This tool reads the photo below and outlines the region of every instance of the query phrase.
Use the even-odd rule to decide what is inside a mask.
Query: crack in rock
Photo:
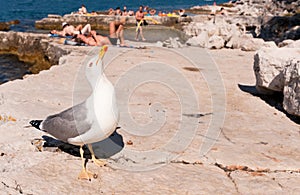
[[[226,140],[233,144],[237,144],[231,140],[225,133],[222,127],[221,129],[220,127],[221,131],[222,134]]]
[[[172,163],[178,164],[193,165],[203,165],[203,163],[199,161],[191,162],[183,160],[177,161],[178,160],[173,160],[169,162]]]
[[[276,182],[277,182],[278,186],[282,189],[285,187],[277,181],[276,180],[277,179],[273,178],[271,179],[274,180]]]
[[[234,179],[231,175],[231,174],[233,170],[229,169],[228,169],[222,165],[218,163],[215,163],[214,165],[224,171],[229,180],[232,182],[235,188],[236,192],[240,194],[237,184]]]
[[[253,176],[262,176],[269,173],[300,173],[300,169],[296,170],[270,170],[269,168],[261,169],[252,169],[246,166],[240,165],[226,165],[226,166],[216,162],[214,165],[224,171],[229,179],[231,180],[234,185],[237,192],[240,193],[238,189],[237,183],[235,181],[233,177],[231,177],[231,173],[235,171],[243,171],[249,173]],[[283,185],[278,182],[277,182],[280,187],[284,189]],[[275,178],[272,179],[275,181]]]
[[[264,174],[263,173],[296,173],[300,173],[300,169],[296,170],[270,170],[269,168],[261,169],[254,169],[247,167],[249,166],[239,165],[227,165],[225,166],[216,162],[214,165],[223,170],[226,172],[241,171],[243,171],[253,173],[252,175],[256,176],[260,176]]]
[[[153,164],[166,164],[171,163],[175,164],[192,165],[203,165],[203,163],[199,161],[191,162],[184,160],[173,160],[171,161],[163,161],[155,163]],[[136,164],[137,162],[131,159],[124,156],[121,156],[117,158],[109,158],[109,160],[111,160],[115,162],[115,163],[119,163],[123,161],[130,162]]]
[[[231,175],[231,172],[225,172],[227,176],[231,181],[233,184],[235,188],[236,192],[240,194],[237,184],[234,179]]]
[[[8,188],[13,189],[21,194],[23,194],[23,191],[20,184],[17,183],[17,181],[15,181],[16,186],[14,187],[10,186],[4,182],[2,180],[1,182],[4,186],[4,187]]]
[[[137,162],[131,159],[126,157],[123,155],[122,156],[115,158],[107,158],[110,160],[114,161],[116,163],[121,162],[119,161],[125,160],[126,162],[130,162],[136,164],[134,163],[138,163]]]
[[[182,115],[188,117],[198,118],[209,115],[212,115],[214,113],[208,113],[200,114],[202,113],[192,114],[187,114],[183,113]]]

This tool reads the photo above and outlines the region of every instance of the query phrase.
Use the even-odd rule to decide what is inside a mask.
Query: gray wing
[[[42,125],[42,129],[58,139],[62,141],[67,142],[67,138],[72,138],[82,134],[86,132],[91,128],[92,124],[92,123],[87,120],[87,116],[88,110],[84,101],[83,103],[79,104],[64,111],[58,114],[53,115],[49,116],[43,121]]]

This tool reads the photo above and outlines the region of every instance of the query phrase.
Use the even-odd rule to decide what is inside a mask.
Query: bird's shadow
[[[113,134],[112,134],[107,138],[99,142],[94,143],[92,144],[94,152],[97,158],[101,158],[104,159],[108,158],[121,151],[124,147],[123,137],[116,131],[115,130]],[[43,149],[47,150],[47,148],[55,148],[55,147],[61,150],[62,151],[74,156],[80,157],[80,148],[81,147],[70,144],[61,141],[49,136],[45,135],[41,137],[44,139]],[[91,154],[87,146],[85,144],[83,147],[84,153],[84,157],[87,159],[91,159]]]
[[[290,114],[285,111],[283,107],[283,93],[281,92],[275,92],[271,95],[267,95],[259,93],[256,88],[255,86],[251,86],[247,85],[238,84],[239,89],[244,92],[246,92],[256,97],[258,97],[272,107],[285,114],[289,119],[298,124],[300,124],[300,118],[296,116]]]

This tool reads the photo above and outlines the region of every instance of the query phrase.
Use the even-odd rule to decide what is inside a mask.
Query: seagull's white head
[[[93,56],[88,62],[86,68],[86,76],[92,86],[94,86],[94,85],[101,76],[102,78],[103,72],[103,59],[108,49],[108,47],[107,45],[103,45],[100,50],[98,55]]]

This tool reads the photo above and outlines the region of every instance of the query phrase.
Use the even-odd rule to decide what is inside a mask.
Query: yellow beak
[[[106,45],[102,46],[100,50],[98,60],[97,58],[96,66],[98,64],[99,60],[102,60],[108,48],[108,47],[109,46]]]

